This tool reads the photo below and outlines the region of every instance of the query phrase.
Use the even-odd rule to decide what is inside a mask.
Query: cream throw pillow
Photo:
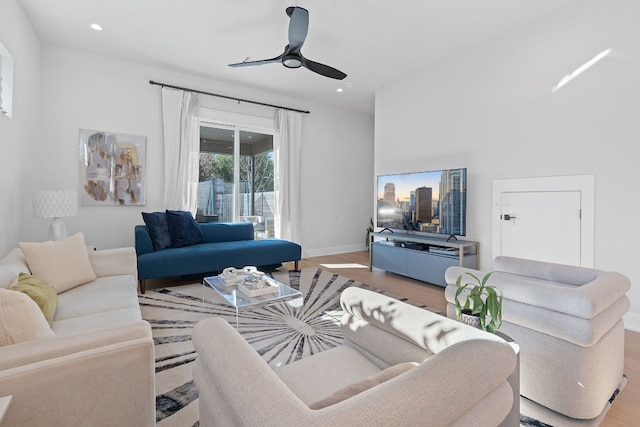
[[[31,340],[55,336],[43,313],[35,302],[28,296],[21,292],[0,288],[0,347]]]
[[[19,242],[20,247],[24,253],[27,264],[32,274],[39,277],[53,287],[58,294],[79,285],[95,280],[97,277],[90,262],[83,234],[78,232],[72,236],[59,241],[49,241],[41,243],[31,243]]]
[[[378,385],[391,379],[409,370],[419,364],[412,362],[403,362],[405,363],[396,364],[377,373],[345,387],[320,400],[309,405],[310,409],[321,409],[340,402]]]

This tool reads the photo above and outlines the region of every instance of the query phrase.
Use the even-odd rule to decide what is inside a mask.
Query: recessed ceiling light
[[[343,90],[342,88],[337,88],[336,91],[340,93],[344,91]]]
[[[96,23],[94,23],[90,25],[91,28],[96,31],[101,31],[103,30],[102,26]]]

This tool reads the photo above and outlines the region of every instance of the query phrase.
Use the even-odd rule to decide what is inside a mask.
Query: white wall
[[[589,174],[595,175],[596,194],[595,231],[595,268],[622,272],[631,279],[631,310],[625,319],[626,327],[640,330],[640,271],[637,267],[639,232],[636,224],[640,214],[640,199],[636,196],[640,175],[636,152],[640,134],[640,81],[637,76],[640,71],[640,29],[636,19],[640,14],[640,3],[632,0],[594,0],[575,3],[571,9],[504,37],[379,90],[376,94],[375,153],[375,174],[457,167],[468,167],[468,238],[480,242],[480,268],[491,269],[492,183],[494,179]],[[612,54],[553,95],[551,89],[564,76],[607,48],[613,48]]]
[[[2,0],[0,16],[0,41],[13,57],[14,69],[13,116],[9,118],[0,113],[0,256],[2,256],[17,244],[20,239],[20,230],[23,217],[32,213],[24,211],[22,202],[30,182],[32,168],[29,153],[38,135],[37,129],[40,107],[41,49],[39,40],[17,0]]]
[[[150,80],[296,108],[307,109],[312,112],[303,118],[302,176],[303,206],[303,244],[309,255],[353,248],[364,248],[364,232],[370,217],[370,201],[373,196],[369,183],[372,172],[373,144],[373,117],[215,81],[57,47],[45,46],[43,50],[42,105],[43,117],[39,127],[37,148],[28,153],[34,162],[35,173],[26,194],[35,189],[75,189],[79,186],[78,129],[94,129],[147,136],[146,207],[80,207],[79,216],[63,219],[70,234],[83,230],[88,244],[103,248],[134,245],[133,225],[142,224],[141,211],[163,210],[163,159],[160,87],[148,84]],[[273,114],[273,109],[202,96],[201,106],[265,116]],[[45,239],[49,219],[32,219],[30,214],[24,217],[21,239],[39,241]],[[26,197],[22,210],[30,213],[31,199]]]
[[[312,112],[303,123],[304,138],[301,150],[302,162],[302,233],[307,255],[315,256],[364,250],[369,222],[372,212],[370,207],[374,194],[370,184],[373,173],[373,117],[348,113],[329,106],[314,106]],[[324,118],[324,120],[311,120],[314,113]]]

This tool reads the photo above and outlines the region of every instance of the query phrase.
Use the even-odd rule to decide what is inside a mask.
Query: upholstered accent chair
[[[524,414],[529,409],[536,411],[536,419],[553,425],[566,424],[569,420],[564,418],[587,420],[599,417],[612,395],[623,381],[624,349],[624,329],[622,317],[629,310],[629,299],[625,294],[631,287],[627,277],[615,272],[508,257],[497,257],[493,262],[494,272],[488,282],[503,292],[503,323],[500,330],[512,338],[520,347],[520,394],[527,399],[521,402]],[[451,266],[446,272],[447,287],[445,292],[448,316],[455,317],[455,283],[459,275],[469,272],[482,277],[486,272]]]
[[[422,425],[445,426],[498,426],[513,409],[513,391],[508,380],[516,368],[517,357],[513,348],[501,338],[442,316],[377,293],[357,288],[348,288],[341,294],[341,305],[345,313],[340,321],[345,344],[272,369],[233,327],[220,318],[206,319],[195,326],[193,337],[198,356],[193,371],[194,381],[199,392],[200,424],[204,426],[321,426],[338,425],[367,426],[411,426]]]

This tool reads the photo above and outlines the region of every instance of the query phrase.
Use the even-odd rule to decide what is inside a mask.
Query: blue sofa
[[[253,224],[248,222],[228,223],[198,223],[204,234],[206,243],[183,247],[172,247],[155,251],[146,225],[135,225],[135,247],[137,255],[138,278],[141,293],[145,292],[145,279],[204,274],[218,272],[228,267],[240,268],[249,265],[265,269],[274,269],[286,262],[294,261],[296,271],[298,267],[298,262],[301,258],[301,246],[289,241],[278,239],[254,239]]]

